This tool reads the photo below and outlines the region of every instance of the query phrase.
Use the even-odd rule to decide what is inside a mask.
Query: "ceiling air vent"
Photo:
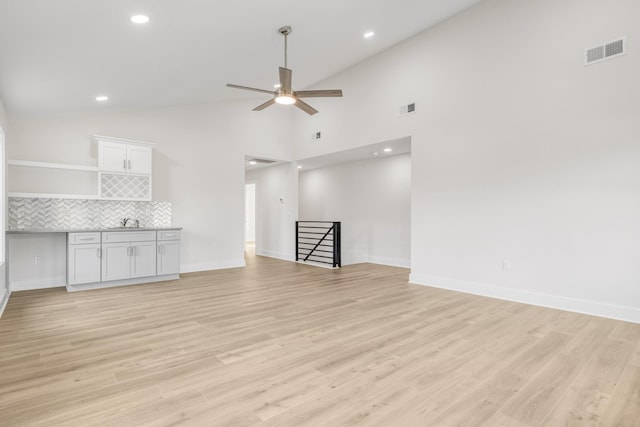
[[[249,161],[250,162],[255,162],[259,164],[268,164],[275,163],[275,161],[273,160],[262,159],[256,158],[254,158]]]
[[[402,116],[409,114],[415,113],[416,109],[416,104],[414,103],[409,103],[411,104],[404,105],[400,107],[399,114]]]
[[[623,37],[614,41],[585,50],[585,65],[589,65],[622,55],[626,54],[626,37]]]

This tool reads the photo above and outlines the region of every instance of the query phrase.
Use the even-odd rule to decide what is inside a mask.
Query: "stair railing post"
[[[338,267],[341,267],[341,224],[342,223],[338,222],[338,231],[339,229],[338,238]]]
[[[341,267],[341,222],[334,222],[333,225],[334,234],[333,237],[333,267]]]
[[[295,224],[295,236],[296,242],[295,240],[296,253],[295,258],[296,262],[299,261],[299,221],[296,221]]]

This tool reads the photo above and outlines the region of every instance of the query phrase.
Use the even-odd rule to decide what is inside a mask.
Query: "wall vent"
[[[589,65],[626,54],[626,37],[623,37],[611,42],[593,47],[585,50],[585,65]]]
[[[265,159],[254,158],[249,160],[251,162],[255,162],[259,164],[269,164],[274,163],[277,161]]]
[[[401,106],[399,110],[399,114],[402,116],[403,115],[411,114],[416,112],[416,105],[415,103],[411,103],[406,105]]]

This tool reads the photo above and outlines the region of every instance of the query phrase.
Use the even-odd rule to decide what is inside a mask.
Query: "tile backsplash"
[[[118,226],[122,218],[128,217],[138,219],[141,227],[172,227],[172,207],[170,202],[117,201],[105,200],[30,198],[8,197],[8,230],[20,230],[37,229],[42,230],[98,228],[104,228]]]

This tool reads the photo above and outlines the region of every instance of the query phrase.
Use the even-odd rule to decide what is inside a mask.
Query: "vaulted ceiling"
[[[226,88],[226,82],[269,89],[278,81],[277,69],[283,62],[283,39],[276,29],[289,24],[294,28],[289,40],[289,68],[294,69],[294,86],[299,89],[308,87],[405,39],[479,2],[479,0],[247,0],[241,1],[187,0],[0,0],[0,98],[9,112],[15,114],[44,114],[105,108],[144,108],[206,102],[260,96]],[[134,14],[147,14],[151,22],[141,25],[134,24],[128,19]],[[94,99],[99,95],[107,95],[110,100],[100,103]],[[364,39],[363,33],[374,30],[375,37]]]

